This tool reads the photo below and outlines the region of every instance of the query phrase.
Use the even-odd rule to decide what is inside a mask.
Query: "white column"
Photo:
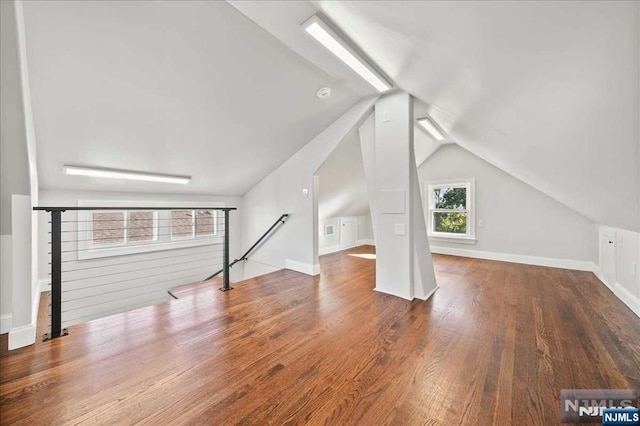
[[[375,107],[375,189],[374,193],[376,249],[376,290],[410,300],[414,298],[427,299],[437,287],[430,254],[415,161],[413,142],[413,99],[408,93],[398,92],[386,96],[377,101]]]

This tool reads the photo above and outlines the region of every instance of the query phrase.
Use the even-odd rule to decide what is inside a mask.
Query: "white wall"
[[[358,216],[368,214],[369,210],[369,203],[361,149],[357,130],[355,127],[340,143],[322,164],[317,172],[319,186],[318,209],[319,218],[332,218],[344,216]]]
[[[604,272],[602,262],[600,262],[596,271],[598,278],[610,288],[614,294],[628,306],[636,315],[640,316],[640,233],[621,229],[598,225],[598,233],[602,232],[606,235],[612,235],[615,240],[615,261],[613,277],[607,277]],[[606,246],[607,240],[600,243]]]
[[[12,349],[33,343],[35,338],[35,320],[39,298],[37,296],[37,219],[31,208],[38,200],[38,184],[35,147],[36,143],[32,113],[21,2],[1,1],[0,22],[0,189],[0,264],[3,270],[0,276],[0,333],[9,332],[8,346]]]
[[[71,281],[63,284],[63,310],[71,311],[63,315],[63,326],[69,325],[168,300],[167,290],[177,286],[199,281],[216,271],[221,254],[215,246],[203,246],[84,260],[78,260],[77,252],[73,251],[77,244],[63,244],[63,250],[71,252],[63,254],[63,270],[78,269],[82,270],[63,274],[63,280]],[[214,206],[236,207],[240,210],[230,212],[230,255],[232,260],[240,255],[240,221],[241,198],[234,197],[146,194],[43,190],[40,194],[40,206],[77,206],[79,201],[105,201],[101,204],[108,207],[115,201],[127,201],[134,207],[148,205],[156,206],[160,203],[186,206],[190,203],[209,203]],[[49,213],[40,212],[39,272],[43,290],[48,289],[50,266],[50,236]],[[63,212],[63,221],[77,221],[77,212]],[[63,240],[77,240],[77,232],[63,234]],[[63,230],[75,231],[75,223],[63,224]],[[140,280],[109,284],[113,282],[136,277]],[[122,264],[122,262],[140,262],[135,264]]]
[[[371,223],[370,214],[351,217],[319,218],[319,256],[341,250],[340,243],[340,234],[341,228],[340,224],[342,219],[353,219],[356,224],[356,246],[365,245],[373,245],[373,231]],[[333,235],[325,235],[324,230],[326,225],[332,225],[334,230]]]
[[[317,195],[313,192],[318,180],[314,175],[322,163],[353,128],[357,127],[371,110],[375,99],[366,99],[358,103],[300,150],[282,165],[244,195],[242,217],[243,232],[242,236],[243,246],[250,246],[282,213],[289,213],[290,217],[285,224],[257,249],[251,257],[253,260],[279,267],[285,267],[309,274],[319,274],[317,238],[318,221],[317,216]],[[308,192],[307,197],[302,193],[305,188]]]
[[[419,178],[424,198],[424,184],[450,179],[469,178],[476,178],[476,220],[484,220],[485,227],[476,227],[477,244],[469,245],[437,241],[432,243],[434,252],[439,248],[468,250],[578,261],[587,266],[597,260],[594,254],[597,246],[593,225],[589,220],[526,184],[518,180],[455,144],[441,146],[419,169]]]

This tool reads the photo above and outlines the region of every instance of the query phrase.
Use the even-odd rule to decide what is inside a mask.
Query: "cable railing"
[[[110,315],[171,300],[167,292],[170,288],[200,281],[213,270],[220,269],[222,276],[222,291],[230,290],[229,267],[229,214],[236,208],[218,207],[34,207],[36,211],[48,212],[50,217],[49,243],[51,292],[50,297],[50,330],[45,336],[45,340],[66,335],[68,326]]]

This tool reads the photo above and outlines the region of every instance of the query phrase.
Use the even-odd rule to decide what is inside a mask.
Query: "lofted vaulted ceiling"
[[[639,187],[640,139],[640,2],[574,2],[570,1],[466,2],[435,1],[363,2],[316,1],[316,5],[353,39],[399,86],[430,106],[428,112],[448,131],[453,141],[596,222],[636,230],[640,227]]]
[[[181,192],[242,195],[357,102],[362,96],[301,57],[225,2],[109,1],[32,1],[24,2],[24,10],[29,73],[38,148],[40,182],[42,188],[160,192]],[[62,175],[63,164],[75,164],[189,175],[194,177],[187,186],[102,180]],[[332,87],[332,96],[324,101],[316,97],[317,90],[325,86]]]
[[[38,142],[40,175],[44,187],[153,191],[167,192],[168,187],[95,182],[61,175],[63,162],[193,175],[193,184],[172,190],[222,194],[243,194],[359,99],[375,91],[303,32],[299,24],[320,10],[348,35],[399,87],[417,97],[420,111],[435,117],[454,142],[596,222],[636,230],[640,228],[640,2],[530,2],[374,1],[112,2],[28,2],[24,3],[29,69]],[[321,86],[331,86],[334,95],[320,102],[314,95]]]

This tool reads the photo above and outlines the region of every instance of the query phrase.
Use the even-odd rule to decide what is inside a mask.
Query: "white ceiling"
[[[436,1],[358,2],[319,1],[314,3],[344,31],[402,88],[429,105],[429,112],[458,144],[586,216],[595,222],[631,229],[640,228],[639,185],[640,96],[639,91],[640,2],[582,2],[564,1],[526,2],[440,2]]]
[[[321,9],[402,89],[414,95],[456,143],[598,223],[639,230],[640,134],[640,2],[451,2],[447,1],[343,2],[336,1],[216,2],[69,2],[24,2],[32,92],[37,130],[41,180],[44,187],[153,191],[183,191],[241,195],[361,98],[374,92],[367,84],[304,33],[299,24]],[[185,188],[107,183],[60,175],[63,162],[193,175],[195,180]],[[331,85],[334,96],[323,102],[314,97],[317,88]]]
[[[41,188],[159,192],[179,192],[242,195],[336,119],[362,96],[307,61],[225,2],[70,1],[66,2],[30,1],[24,3],[29,72],[37,139]],[[194,176],[190,185],[125,182],[62,175],[62,164],[88,165]],[[332,97],[319,101],[315,91],[324,86],[332,87]]]

